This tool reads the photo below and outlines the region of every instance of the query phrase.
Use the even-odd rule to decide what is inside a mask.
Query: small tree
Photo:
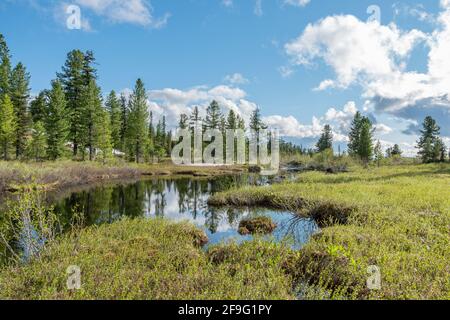
[[[52,82],[52,89],[49,94],[48,114],[47,116],[46,123],[47,135],[48,139],[47,154],[50,160],[56,160],[64,155],[66,147],[65,145],[69,137],[69,131],[68,116],[66,108],[66,100],[61,81],[57,80]]]
[[[380,141],[378,140],[376,145],[374,149],[374,152],[375,160],[377,163],[378,167],[380,167],[381,163],[382,159],[383,161],[383,156],[382,147]]]
[[[329,124],[325,125],[323,131],[319,140],[316,145],[316,148],[318,152],[322,152],[328,149],[332,149],[333,147],[333,135],[331,127]]]

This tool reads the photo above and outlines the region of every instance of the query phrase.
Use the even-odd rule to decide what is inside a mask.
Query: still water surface
[[[251,239],[251,236],[242,236],[237,233],[239,223],[244,217],[263,215],[271,217],[278,226],[271,237],[277,241],[287,241],[292,246],[298,248],[305,244],[313,233],[319,229],[313,220],[300,218],[288,212],[279,212],[267,209],[226,207],[220,208],[211,207],[207,205],[207,198],[216,192],[243,185],[250,184],[264,185],[272,182],[264,178],[247,175],[223,177],[206,180],[201,180],[189,178],[144,180],[133,183],[120,183],[112,186],[98,187],[83,191],[74,193],[64,198],[53,200],[53,204],[57,213],[69,221],[73,210],[81,211],[84,215],[87,226],[114,222],[124,216],[131,217],[165,218],[175,221],[188,221],[205,230],[209,239],[209,244],[213,244],[223,241],[234,240],[238,242]]]

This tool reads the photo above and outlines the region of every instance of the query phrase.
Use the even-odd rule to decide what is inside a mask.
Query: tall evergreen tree
[[[83,147],[83,153],[86,147],[89,152],[89,159],[91,162],[94,158],[96,153],[96,145],[97,133],[100,129],[96,127],[101,124],[100,123],[97,118],[101,117],[102,107],[102,103],[101,98],[100,89],[93,78],[85,89],[82,95],[82,101],[84,106],[83,110],[82,137],[81,139]]]
[[[10,88],[11,98],[14,108],[16,116],[16,133],[15,137],[16,157],[17,158],[24,156],[27,142],[27,136],[30,132],[31,120],[28,108],[28,101],[30,94],[30,90],[29,85],[30,77],[22,63],[18,63],[16,67],[13,70],[11,78],[11,84]]]
[[[67,105],[63,88],[61,82],[57,80],[52,82],[52,88],[49,93],[48,114],[46,124],[48,145],[47,150],[47,154],[50,160],[56,160],[60,158],[64,155],[66,149],[65,145],[69,138],[70,128],[68,121],[66,105]]]
[[[112,145],[114,149],[119,150],[122,148],[121,134],[122,126],[121,117],[122,119],[121,112],[121,106],[116,94],[114,90],[109,95],[105,104],[108,111],[109,111]]]
[[[196,126],[201,127],[201,123],[202,119],[199,113],[199,110],[197,106],[195,106],[192,113],[191,112],[190,120],[190,124],[189,124],[191,128],[196,128]]]
[[[355,115],[353,120],[352,123],[349,135],[348,153],[352,156],[356,156],[360,153],[358,152],[360,144],[361,127],[363,118],[360,112],[358,111]]]
[[[94,141],[95,147],[99,149],[101,152],[103,162],[105,163],[107,159],[112,156],[112,146],[113,148],[112,139],[111,122],[109,113],[101,107],[97,110],[94,121]]]
[[[127,145],[129,154],[136,162],[140,162],[145,155],[146,151],[148,132],[148,121],[149,115],[147,105],[147,96],[144,85],[141,79],[137,79],[133,94],[130,101],[130,111],[127,132]]]
[[[227,119],[226,128],[232,130],[237,129],[238,124],[237,121],[238,120],[236,114],[233,110],[230,110],[228,114]]]
[[[259,108],[256,108],[252,113],[250,117],[250,121],[249,125],[250,129],[258,133],[259,131],[263,129],[267,129],[267,126],[263,123],[261,113]]]
[[[125,151],[125,143],[127,128],[128,119],[129,111],[128,107],[127,100],[124,94],[121,94],[120,101],[120,108],[121,120],[120,118],[121,123],[120,138],[121,144],[119,149],[122,151]]]
[[[435,150],[436,150],[435,146],[437,143],[440,132],[440,128],[432,117],[429,116],[424,119],[423,125],[423,130],[420,131],[421,135],[419,140],[417,143],[418,152],[422,159],[424,163],[432,162],[437,160]]]
[[[10,88],[11,68],[11,58],[10,54],[9,49],[3,35],[0,32],[0,101],[4,94],[10,94]]]
[[[48,98],[49,93],[48,90],[43,90],[31,101],[30,106],[30,115],[33,123],[35,123],[39,121],[44,122],[46,121],[47,114]]]
[[[67,101],[67,107],[69,111],[70,125],[70,139],[73,145],[73,155],[77,157],[79,147],[85,134],[82,129],[86,126],[83,116],[86,112],[82,96],[91,81],[96,79],[96,73],[95,69],[92,65],[95,61],[92,52],[89,52],[85,54],[79,50],[74,50],[68,53],[65,64],[62,68],[62,72],[58,74],[58,78],[63,85]]]
[[[367,165],[370,160],[372,159],[373,155],[373,126],[371,121],[365,116],[362,121],[361,128],[361,133],[359,139],[359,143],[358,154],[361,160]]]
[[[333,147],[333,135],[331,127],[329,124],[325,125],[322,133],[316,145],[316,148],[318,152],[322,152],[328,149],[332,149]]]
[[[209,106],[207,108],[206,112],[205,125],[206,129],[220,129],[222,115],[220,107],[217,101],[213,100]]]
[[[14,143],[15,131],[16,123],[14,110],[13,105],[10,98],[8,94],[3,94],[2,98],[0,102],[0,149],[3,160],[9,160],[13,147]]]

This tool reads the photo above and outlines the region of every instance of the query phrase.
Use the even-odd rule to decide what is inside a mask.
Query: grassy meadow
[[[297,267],[303,281],[320,293],[328,297],[402,299],[450,299],[450,164],[445,164],[394,166],[365,169],[355,169],[350,173],[331,175],[315,172],[301,174],[296,182],[259,188],[249,187],[218,194],[209,199],[211,204],[245,206],[262,205],[296,212],[301,215],[314,217],[323,228],[301,251]],[[381,271],[381,290],[368,291],[366,283],[368,276],[367,267],[376,265]]]
[[[295,181],[265,186],[251,186],[219,193],[208,199],[211,205],[272,207],[315,219],[321,228],[301,250],[295,250],[285,244],[264,240],[259,236],[250,241],[239,244],[230,242],[202,248],[206,241],[204,233],[188,223],[176,223],[161,219],[125,219],[115,223],[77,230],[51,240],[41,253],[27,264],[13,263],[0,269],[0,299],[334,299],[450,299],[450,164],[431,164],[427,165],[405,165],[363,168],[354,167],[348,173],[330,174],[319,172],[300,173]],[[82,286],[80,290],[67,290],[67,268],[72,265],[80,266]],[[377,290],[368,290],[369,266],[377,266],[381,276],[381,287]]]

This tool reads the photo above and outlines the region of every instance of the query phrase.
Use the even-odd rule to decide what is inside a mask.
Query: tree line
[[[358,111],[354,117],[348,137],[347,153],[352,157],[360,160],[366,165],[371,161],[375,161],[379,164],[382,158],[397,158],[402,156],[403,152],[398,144],[396,144],[386,149],[384,154],[379,140],[375,142],[374,135],[375,129],[373,123],[368,117],[364,116]],[[440,135],[440,128],[435,120],[431,116],[427,116],[422,125],[423,129],[420,132],[420,137],[417,143],[418,154],[424,163],[445,162],[447,157],[447,148]],[[331,125],[325,125],[322,133],[316,145],[316,152],[322,152],[333,149],[333,135]]]

